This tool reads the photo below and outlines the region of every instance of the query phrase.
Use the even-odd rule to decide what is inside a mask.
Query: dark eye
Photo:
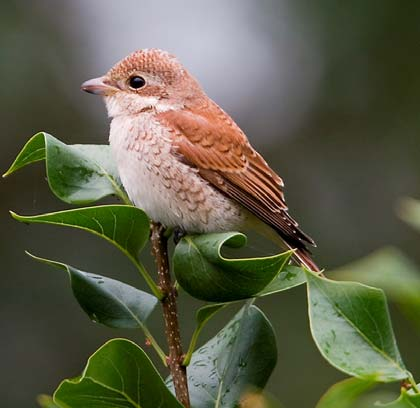
[[[139,76],[134,76],[129,79],[129,86],[133,89],[138,89],[143,87],[146,83],[143,77]]]

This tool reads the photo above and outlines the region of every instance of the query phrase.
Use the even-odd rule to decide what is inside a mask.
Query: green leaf
[[[338,282],[327,279],[307,271],[309,313],[311,330],[314,340],[320,351],[327,361],[338,369],[348,374],[362,379],[386,382],[402,380],[410,376],[409,372],[405,369],[397,347],[384,294],[382,290],[351,282]]]
[[[226,302],[253,297],[265,288],[283,269],[292,255],[292,251],[268,257],[241,259],[228,259],[222,256],[221,251],[223,246],[238,248],[244,246],[246,242],[245,235],[233,232],[217,233],[204,235],[184,237],[176,247],[173,258],[175,275],[180,285],[186,292],[195,297],[202,300],[218,302]]]
[[[401,219],[403,220],[414,228],[420,231],[420,201],[410,198],[405,198],[400,201],[398,209],[398,213]]]
[[[227,306],[226,302],[225,304],[217,304],[207,305],[200,308],[196,313],[196,327],[193,334],[188,351],[184,359],[184,365],[189,365],[194,349],[200,333],[203,328],[208,321],[219,311],[223,308]]]
[[[103,238],[117,247],[128,256],[135,257],[143,248],[147,242],[149,237],[150,226],[149,219],[143,211],[133,206],[119,205],[105,205],[99,206],[80,208],[30,216],[22,216],[15,213],[11,212],[12,217],[20,222],[29,223],[53,224],[81,229],[87,231]]]
[[[38,405],[42,408],[62,408],[55,404],[52,397],[48,395],[42,394],[37,397],[37,401]]]
[[[45,133],[41,132],[35,135],[27,142],[10,167],[3,175],[4,178],[11,174],[23,167],[32,163],[46,159],[45,158]]]
[[[323,396],[316,406],[316,408],[353,408],[356,401],[360,396],[371,389],[375,385],[374,381],[361,380],[357,378],[350,378],[333,385]]]
[[[290,265],[286,265],[278,275],[261,291],[256,294],[256,297],[260,297],[269,295],[293,288],[302,284],[306,283],[306,276],[304,270],[300,267]]]
[[[81,271],[66,264],[38,257],[26,252],[31,257],[36,260],[66,271],[69,277],[73,293],[78,302],[82,308],[94,322],[100,323],[113,328],[135,329],[140,328],[161,359],[164,365],[166,365],[166,356],[151,333],[145,325],[147,319],[153,311],[159,301],[156,297],[116,280],[102,276]]]
[[[161,292],[157,287],[153,280],[138,260],[138,253],[145,245],[149,238],[150,228],[149,219],[143,211],[133,206],[121,205],[106,205],[102,206],[88,207],[31,216],[22,216],[11,212],[12,217],[19,221],[26,223],[34,223],[51,224],[77,228],[87,231],[103,238],[111,243],[121,250],[137,267],[156,297],[161,298]]]
[[[126,328],[130,329],[143,328],[146,321],[158,303],[158,299],[154,296],[119,281],[106,277],[86,272],[81,271],[69,265],[46,259],[37,257],[29,253],[27,254],[34,259],[66,271],[68,273],[73,293],[82,308],[93,321],[100,323],[113,328]]]
[[[271,324],[264,315],[257,307],[246,304],[218,334],[194,353],[187,371],[191,403],[193,408],[207,408],[236,407],[241,398],[250,387],[263,388],[268,380],[275,366],[277,358],[276,340]],[[172,386],[169,380],[169,386]]]
[[[385,389],[382,387],[372,392],[368,392],[360,397],[351,408],[377,408],[381,406],[385,403],[394,400],[398,395],[398,393],[395,393],[393,390]]]
[[[108,145],[66,145],[47,133],[41,132],[31,138],[25,145],[3,177],[7,176],[27,165],[45,159],[48,182],[53,193],[62,201],[73,204],[84,204],[93,202],[109,195],[115,194],[127,202],[127,196],[123,191],[116,167]]]
[[[106,343],[89,358],[88,363],[81,376],[76,379],[63,381],[54,394],[54,401],[67,408],[158,408],[178,408],[182,407],[165,385],[153,364],[143,350],[131,341],[124,339],[113,339]]]
[[[400,397],[396,400],[390,403],[386,404],[378,404],[376,405],[380,407],[393,408],[420,408],[420,394],[417,394],[410,390],[408,391],[404,389],[402,389]]]
[[[389,298],[396,303],[408,319],[412,320],[420,331],[420,275],[419,270],[409,258],[396,248],[391,247],[387,247],[376,251],[368,256],[344,266],[331,272],[331,276],[341,280],[352,280],[383,289]]]

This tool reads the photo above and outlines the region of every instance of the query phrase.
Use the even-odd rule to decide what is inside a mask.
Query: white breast
[[[116,117],[111,121],[110,143],[119,171],[122,182],[130,198],[136,206],[140,207],[154,220],[160,222],[168,227],[180,226],[189,232],[209,232],[242,229],[246,218],[246,212],[238,205],[211,186],[198,174],[196,170],[181,162],[172,152],[172,136],[171,132],[154,119],[153,113],[144,113],[137,115]]]

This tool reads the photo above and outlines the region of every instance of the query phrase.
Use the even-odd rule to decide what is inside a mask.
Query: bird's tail
[[[321,270],[316,264],[313,260],[309,251],[305,249],[301,248],[293,248],[287,244],[284,243],[288,248],[294,250],[294,255],[293,253],[292,258],[296,263],[300,264],[310,270],[316,272],[321,272]]]
[[[305,267],[315,272],[321,272],[321,270],[312,259],[310,251],[304,247],[297,248],[285,242],[281,237],[278,232],[266,224],[258,220],[257,222],[253,222],[251,226],[252,229],[277,244],[281,248],[295,251],[292,258],[296,263]]]

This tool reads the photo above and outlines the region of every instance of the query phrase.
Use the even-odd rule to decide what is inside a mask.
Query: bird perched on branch
[[[124,187],[133,203],[144,210],[153,220],[167,227],[179,228],[190,233],[204,233],[252,229],[278,242],[284,247],[295,249],[294,260],[313,270],[320,270],[312,260],[307,245],[314,245],[314,241],[299,228],[297,223],[289,214],[284,197],[282,180],[250,144],[246,136],[229,115],[207,96],[197,81],[179,62],[175,57],[164,51],[156,49],[145,49],[134,52],[119,62],[104,76],[87,81],[81,85],[84,91],[103,96],[111,121],[109,141]]]

